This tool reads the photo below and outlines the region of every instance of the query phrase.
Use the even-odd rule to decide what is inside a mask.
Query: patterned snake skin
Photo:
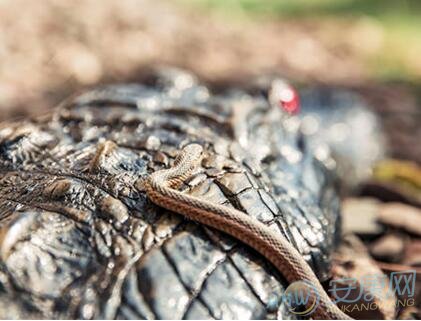
[[[332,160],[324,158],[324,163],[315,158],[303,135],[296,127],[286,124],[281,110],[270,105],[264,96],[235,90],[213,96],[189,74],[170,72],[154,82],[153,86],[132,85],[106,86],[71,99],[45,118],[4,123],[0,128],[0,318],[111,318],[148,319],[253,319],[294,318],[280,301],[282,293],[288,284],[272,265],[256,252],[233,238],[154,205],[136,186],[142,178],[158,170],[172,166],[175,158],[183,146],[196,141],[208,151],[199,171],[183,183],[180,190],[211,202],[235,208],[258,220],[288,240],[303,256],[321,280],[329,278],[330,257],[339,234],[339,203],[333,178],[327,167],[333,168]]]
[[[341,320],[351,319],[333,303],[309,265],[291,243],[279,233],[275,233],[266,225],[244,213],[228,206],[216,204],[191,195],[187,195],[177,190],[183,183],[201,164],[204,149],[198,144],[190,144],[185,146],[176,159],[173,167],[155,172],[146,179],[142,179],[141,184],[150,200],[157,205],[182,215],[189,219],[224,232],[254,249],[272,263],[287,281],[291,283],[299,281],[309,282],[311,286],[308,293],[315,289],[317,297],[313,294],[313,301],[308,303],[312,318]],[[317,299],[317,306],[313,305]]]

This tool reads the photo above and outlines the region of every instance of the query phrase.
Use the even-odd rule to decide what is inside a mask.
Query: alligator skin
[[[287,284],[268,262],[256,252],[228,236],[153,205],[137,187],[140,179],[149,173],[170,166],[181,147],[191,142],[197,142],[205,146],[206,154],[201,169],[185,183],[183,190],[199,197],[239,209],[268,225],[295,245],[322,280],[329,278],[329,262],[339,231],[339,202],[332,173],[325,165],[314,157],[303,136],[294,126],[287,126],[281,109],[268,103],[264,96],[235,90],[212,96],[207,88],[197,84],[192,76],[182,73],[169,73],[152,86],[132,85],[102,87],[69,100],[47,117],[1,124],[0,132],[0,318],[17,318],[232,319],[258,319],[293,318],[281,301],[281,296]]]

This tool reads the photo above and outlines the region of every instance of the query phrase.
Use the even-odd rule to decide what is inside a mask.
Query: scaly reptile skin
[[[203,161],[178,190],[184,194],[235,209],[266,226],[274,233],[286,239],[301,255],[321,281],[329,280],[331,257],[340,236],[340,206],[334,174],[335,166],[325,148],[313,148],[303,127],[311,117],[285,119],[279,107],[268,103],[266,90],[230,88],[215,93],[199,83],[191,75],[181,72],[169,72],[142,85],[123,85],[103,86],[67,100],[48,117],[11,121],[0,124],[0,319],[296,319],[281,299],[289,282],[259,253],[230,235],[194,222],[151,202],[145,192],[139,191],[137,182],[160,170],[173,167],[177,156],[185,145],[199,143],[204,149]],[[326,125],[321,117],[319,126],[326,130],[338,123],[348,123],[355,105],[351,104],[346,117],[341,114]],[[340,97],[328,105],[337,107]],[[316,104],[312,99],[302,106]]]
[[[155,204],[180,214],[190,219],[224,232],[247,244],[259,252],[271,262],[290,283],[306,280],[316,287],[320,301],[312,316],[321,319],[352,319],[334,305],[324,290],[317,277],[298,251],[283,237],[279,234],[275,233],[265,225],[241,212],[223,205],[218,205],[200,198],[184,194],[176,190],[191,174],[199,165],[202,159],[203,148],[197,144],[191,144],[186,146],[177,158],[172,168],[158,171],[150,175],[142,184],[148,196]]]

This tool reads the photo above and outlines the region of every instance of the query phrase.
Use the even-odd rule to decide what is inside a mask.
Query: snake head
[[[200,163],[202,159],[203,155],[203,147],[200,145],[196,143],[192,143],[187,145],[186,145],[178,155],[176,159],[175,160],[174,166],[178,166],[182,167],[185,171],[190,171],[195,169]]]
[[[203,152],[203,148],[200,144],[194,143],[193,143],[186,145],[183,149],[183,153],[187,153],[187,154],[192,156],[193,157],[200,157]]]

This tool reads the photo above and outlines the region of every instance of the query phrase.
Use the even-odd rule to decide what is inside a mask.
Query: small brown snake
[[[259,221],[238,210],[225,206],[213,203],[181,192],[177,190],[181,185],[201,163],[203,150],[199,144],[190,144],[185,147],[176,159],[173,167],[152,173],[142,184],[150,200],[157,205],[182,215],[187,218],[226,233],[255,249],[273,264],[285,278],[290,283],[304,280],[310,283],[316,291],[319,299],[319,303],[311,315],[312,318],[323,319],[351,319],[332,302],[320,283],[318,279],[308,264],[297,250],[281,235],[276,233]]]

